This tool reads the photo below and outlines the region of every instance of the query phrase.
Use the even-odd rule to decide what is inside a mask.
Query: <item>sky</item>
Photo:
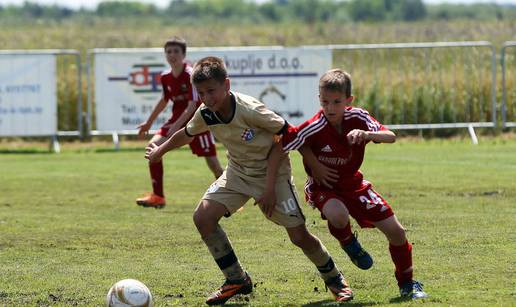
[[[90,9],[95,8],[99,2],[103,0],[29,0],[32,2],[43,4],[57,4],[75,9],[82,7]],[[446,2],[451,3],[461,3],[465,4],[472,3],[480,3],[478,2],[487,3],[510,4],[516,4],[516,0],[423,0],[425,3],[430,4],[442,3]],[[139,0],[140,2],[149,3],[153,3],[159,7],[167,7],[171,0]],[[4,6],[8,4],[16,4],[18,5],[23,4],[24,0],[0,0],[0,5]],[[263,2],[266,0],[254,0],[257,2]]]

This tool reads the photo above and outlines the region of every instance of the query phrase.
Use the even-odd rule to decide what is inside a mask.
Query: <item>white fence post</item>
[[[504,43],[501,49],[500,55],[500,59],[502,72],[502,101],[501,105],[502,127],[507,128],[516,127],[516,114],[511,112],[513,117],[509,119],[507,117],[507,111],[509,102],[507,92],[507,72],[506,65],[507,67],[506,57],[506,53],[507,49],[516,47],[516,41],[510,41]],[[515,102],[511,101],[510,107],[512,107]]]

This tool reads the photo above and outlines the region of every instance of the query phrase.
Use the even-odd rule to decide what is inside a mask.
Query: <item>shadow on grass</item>
[[[303,307],[307,307],[328,306],[340,306],[344,305],[349,306],[369,306],[378,305],[378,302],[362,302],[360,303],[351,301],[345,302],[338,302],[333,300],[328,299],[306,304],[300,305]]]
[[[99,148],[97,149],[82,149],[72,150],[72,152],[79,153],[95,152],[96,153],[106,153],[127,152],[140,152],[145,153],[145,148],[124,148],[120,149],[108,148]],[[43,149],[0,149],[0,154],[55,154],[52,151]]]
[[[145,146],[141,147],[137,147],[123,148],[116,149],[114,148],[100,148],[94,149],[94,152],[101,153],[106,153],[127,152],[140,152],[145,153]],[[186,151],[190,152],[190,148],[186,145],[179,148],[176,148],[172,151],[176,152],[181,151]]]
[[[140,152],[144,153],[145,152],[145,148],[122,148],[118,149],[112,148],[98,148],[100,149],[95,149],[94,152],[99,153],[107,153],[126,152]]]
[[[392,303],[399,303],[397,304],[401,303],[408,302],[412,301],[412,299],[408,297],[402,297],[396,296],[398,297],[391,298],[389,302]]]
[[[0,154],[53,154],[53,152],[49,151],[50,150],[36,149],[0,149]]]

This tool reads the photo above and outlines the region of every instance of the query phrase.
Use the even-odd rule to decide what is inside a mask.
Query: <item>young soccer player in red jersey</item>
[[[192,86],[190,78],[193,69],[184,62],[186,54],[186,41],[179,37],[174,37],[165,42],[164,48],[166,59],[171,69],[164,71],[161,76],[161,81],[163,92],[160,100],[153,110],[146,122],[138,125],[139,135],[142,139],[147,133],[155,119],[165,108],[169,100],[173,100],[172,117],[157,131],[148,144],[161,144],[178,130],[184,127],[200,104],[197,93]],[[166,205],[163,188],[163,164],[161,160],[149,163],[149,166],[153,192],[143,197],[136,200],[137,204],[146,207],[161,208]],[[208,132],[196,136],[193,141],[189,144],[192,152],[198,156],[205,157],[207,163],[214,176],[217,178],[222,174],[222,169],[216,155],[216,149],[212,133]]]
[[[228,166],[224,172],[207,190],[196,208],[194,215],[194,222],[203,240],[215,261],[226,278],[226,282],[207,299],[206,303],[210,305],[222,304],[237,294],[247,294],[252,292],[253,286],[251,279],[240,263],[226,234],[218,222],[223,216],[229,217],[245,204],[250,198],[254,199],[268,219],[285,228],[291,242],[302,250],[309,260],[315,265],[328,288],[339,302],[353,299],[353,293],[322,243],[307,230],[303,213],[299,205],[295,187],[292,182],[290,163],[287,155],[283,154],[278,138],[287,130],[288,124],[282,117],[267,109],[265,105],[251,96],[231,91],[226,69],[222,58],[208,57],[200,60],[196,63],[192,77],[193,82],[203,103],[184,129],[176,132],[171,138],[161,145],[150,144],[147,148],[147,158],[151,161],[159,160],[168,151],[188,143],[193,136],[210,130],[228,150]]]
[[[415,299],[428,297],[422,288],[422,284],[413,279],[412,256],[412,246],[407,240],[405,231],[385,199],[373,189],[372,184],[364,179],[359,169],[363,161],[366,144],[371,141],[378,143],[394,143],[396,138],[395,134],[378,122],[365,110],[349,106],[354,98],[351,94],[351,80],[349,74],[339,69],[334,69],[325,73],[321,78],[319,84],[319,98],[322,109],[310,119],[289,131],[283,138],[283,146],[285,151],[297,149],[301,152],[308,177],[305,187],[305,194],[309,204],[318,208],[322,217],[328,220],[329,231],[338,241],[355,265],[362,269],[369,269],[373,263],[371,256],[363,249],[351,231],[349,220],[350,214],[361,227],[375,227],[384,233],[389,242],[389,250],[395,266],[395,273],[401,296]]]

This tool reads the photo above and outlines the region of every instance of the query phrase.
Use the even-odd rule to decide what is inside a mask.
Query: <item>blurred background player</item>
[[[173,135],[176,131],[185,126],[200,104],[197,94],[191,83],[191,79],[192,68],[184,62],[186,55],[186,41],[182,38],[178,37],[174,37],[166,41],[164,48],[166,60],[170,66],[170,70],[164,71],[161,76],[162,92],[162,96],[158,103],[154,108],[147,121],[138,126],[139,132],[139,137],[142,138],[147,134],[154,121],[167,105],[169,100],[173,100],[172,114],[171,118],[161,127],[151,139],[149,144],[155,144],[160,145],[169,137]],[[146,207],[162,208],[166,203],[163,188],[163,165],[162,160],[155,162],[149,162],[149,167],[153,193],[148,194],[143,197],[136,200],[136,204]],[[217,178],[222,174],[223,170],[217,158],[215,143],[212,135],[209,131],[196,136],[189,145],[193,153],[201,157],[205,157],[207,163],[214,176]]]
[[[321,78],[319,84],[319,98],[322,109],[310,119],[289,131],[283,138],[284,150],[299,149],[303,157],[303,161],[308,177],[305,187],[305,192],[308,202],[319,209],[323,218],[327,219],[330,232],[339,242],[354,264],[365,270],[372,266],[374,260],[362,247],[351,231],[349,215],[353,217],[361,227],[376,227],[384,233],[389,242],[389,250],[395,266],[395,274],[402,297],[413,298],[423,298],[427,296],[419,282],[413,280],[412,255],[412,246],[407,240],[405,230],[384,198],[374,190],[371,183],[363,179],[363,175],[359,170],[364,158],[366,144],[371,141],[378,143],[394,143],[396,138],[395,134],[386,128],[364,110],[349,106],[354,98],[351,94],[351,80],[349,74],[339,69],[334,69],[325,73]]]
[[[250,277],[241,265],[229,239],[219,223],[222,217],[229,217],[244,205],[252,197],[267,218],[285,229],[291,242],[302,250],[307,257],[316,267],[325,283],[337,301],[347,301],[353,299],[353,293],[321,241],[309,232],[305,224],[305,218],[299,205],[296,189],[292,181],[290,161],[283,152],[279,139],[288,126],[287,122],[253,97],[230,91],[230,82],[222,58],[208,57],[198,61],[194,67],[193,82],[204,104],[200,107],[184,129],[177,132],[162,145],[150,144],[147,148],[146,157],[151,161],[159,160],[167,152],[191,141],[192,136],[211,130],[217,138],[228,150],[228,166],[224,172],[207,190],[196,208],[193,219],[200,235],[226,279],[225,283],[208,298],[206,303],[210,305],[222,304],[237,294],[250,294],[254,288]],[[245,234],[250,235],[246,230],[242,229]]]

